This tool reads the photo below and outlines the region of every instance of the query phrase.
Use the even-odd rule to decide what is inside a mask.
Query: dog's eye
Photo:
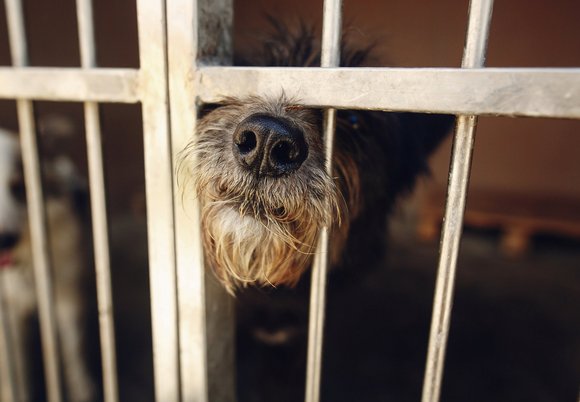
[[[22,175],[16,175],[11,178],[9,185],[10,191],[13,197],[19,201],[24,202],[26,199],[26,193],[24,181]]]

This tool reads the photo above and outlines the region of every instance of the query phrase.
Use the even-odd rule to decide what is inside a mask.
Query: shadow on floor
[[[531,252],[520,260],[511,260],[501,255],[496,234],[468,231],[464,235],[458,266],[457,283],[441,401],[575,401],[578,395],[580,380],[580,244],[560,239],[547,238],[537,239]],[[395,232],[385,269],[373,273],[362,282],[336,292],[331,290],[328,301],[323,374],[322,400],[327,402],[378,401],[420,401],[437,259],[437,245],[418,244],[411,236],[396,236]],[[267,346],[241,330],[238,342],[238,399],[244,402],[303,401],[305,337],[289,344],[275,347]]]

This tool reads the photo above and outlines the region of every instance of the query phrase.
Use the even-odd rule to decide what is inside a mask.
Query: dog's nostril
[[[289,141],[281,141],[273,146],[271,154],[274,163],[281,164],[286,164],[296,162],[299,158],[300,152],[297,146]]]
[[[238,149],[241,154],[248,154],[256,148],[257,142],[256,134],[252,131],[247,130],[242,132],[235,142]]]
[[[308,148],[303,135],[299,130],[292,130],[286,134],[275,138],[268,150],[269,155],[268,174],[275,176],[292,172],[298,169],[306,159],[308,152]]]

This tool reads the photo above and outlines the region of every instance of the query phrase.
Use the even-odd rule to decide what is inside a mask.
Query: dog
[[[332,175],[326,174],[322,132],[323,111],[302,106],[289,88],[281,88],[279,97],[268,97],[257,94],[244,98],[226,98],[217,105],[203,105],[195,134],[179,156],[178,175],[185,196],[190,189],[201,204],[201,225],[206,263],[226,290],[236,297],[236,360],[240,400],[266,400],[289,401],[302,400],[306,360],[310,275],[304,275],[311,268],[320,229],[328,226],[330,233],[330,264],[326,305],[330,309],[351,298],[374,272],[385,265],[388,233],[388,218],[401,198],[412,191],[418,177],[428,174],[428,158],[451,131],[454,116],[355,110],[338,110],[334,143]],[[295,30],[272,19],[272,32],[248,54],[236,55],[236,65],[314,67],[319,65],[320,51],[314,29],[302,23]],[[374,46],[356,48],[343,39],[340,66],[357,67],[372,63]]]
[[[182,153],[180,170],[193,187],[202,204],[203,243],[208,264],[224,287],[233,294],[248,286],[267,287],[295,286],[312,263],[319,231],[323,227],[330,227],[331,248],[330,263],[333,271],[351,271],[360,273],[362,267],[375,266],[381,259],[387,232],[387,217],[399,197],[412,189],[417,177],[427,172],[427,158],[447,135],[453,121],[452,116],[351,110],[338,110],[332,175],[326,174],[321,111],[300,106],[300,100],[286,94],[292,88],[281,88],[280,96],[272,98],[257,95],[244,98],[227,98],[201,116],[195,136]],[[316,66],[321,58],[313,30],[303,23],[296,31],[273,21],[273,33],[253,56],[239,58],[237,63],[261,66]],[[372,46],[355,50],[344,41],[341,66],[360,67],[370,58]]]
[[[96,399],[96,387],[88,366],[83,348],[86,305],[85,276],[90,268],[84,255],[83,232],[78,206],[84,192],[83,185],[71,161],[63,157],[50,157],[42,160],[47,224],[53,264],[52,276],[60,354],[63,367],[66,397],[70,401],[92,401]],[[0,293],[8,324],[8,331],[11,340],[19,399],[25,401],[38,400],[41,391],[35,390],[34,371],[40,360],[32,345],[35,338],[34,316],[38,313],[29,229],[26,211],[26,194],[17,136],[0,128]]]

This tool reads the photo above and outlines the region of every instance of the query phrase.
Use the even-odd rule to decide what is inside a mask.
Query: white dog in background
[[[72,163],[69,159],[61,157],[42,161],[49,241],[52,260],[52,275],[60,353],[64,377],[65,392],[69,401],[91,401],[96,399],[96,386],[89,372],[86,358],[82,351],[83,333],[86,305],[83,280],[89,268],[84,252],[83,232],[79,216],[75,211],[73,188],[79,181]],[[30,243],[30,237],[26,209],[26,198],[17,136],[0,128],[0,308],[4,309],[11,345],[19,400],[29,401],[33,399],[31,368],[40,357],[30,352],[29,347],[33,330],[32,319],[37,312],[37,306]],[[0,355],[0,365],[6,365],[8,360]]]

